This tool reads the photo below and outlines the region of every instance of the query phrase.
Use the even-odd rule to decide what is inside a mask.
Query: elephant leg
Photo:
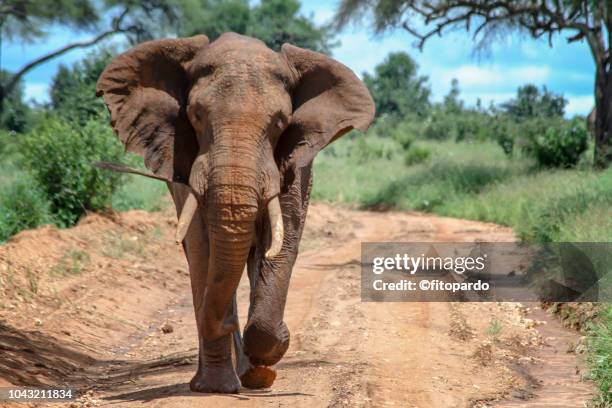
[[[285,231],[285,235],[282,249],[279,255],[272,259],[259,258],[259,262],[253,274],[255,279],[251,295],[251,302],[248,321],[244,331],[244,350],[252,366],[260,368],[258,373],[254,373],[254,377],[264,377],[269,374],[260,367],[275,365],[288,350],[290,336],[288,328],[283,320],[285,307],[291,274],[296,258],[306,215],[312,182],[311,166],[297,169],[290,185],[280,197],[281,206]],[[259,381],[263,383],[264,378],[255,378],[253,382]],[[243,379],[243,385],[247,386]]]
[[[214,340],[207,340],[205,334],[205,326],[206,316],[205,299],[207,286],[209,258],[209,244],[207,228],[200,213],[196,213],[192,221],[183,243],[183,247],[189,266],[193,301],[198,333],[199,347],[198,368],[196,373],[190,382],[190,390],[198,392],[233,393],[239,392],[240,383],[232,364],[231,353],[231,333]],[[182,209],[187,193],[181,186],[170,188],[179,214]]]
[[[276,371],[269,367],[252,364],[244,351],[242,340],[239,336],[240,342],[240,358],[237,369],[242,385],[247,388],[256,389],[267,388],[272,385],[276,377]],[[259,260],[262,255],[262,251],[254,248],[250,252],[247,268],[251,292],[251,299],[249,311],[249,319],[253,311],[253,296],[255,293],[255,288],[260,272],[260,264]]]

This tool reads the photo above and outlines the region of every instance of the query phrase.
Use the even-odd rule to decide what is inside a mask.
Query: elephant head
[[[348,68],[325,55],[286,44],[277,52],[267,48],[262,41],[227,32],[211,44],[204,35],[189,38],[155,40],[137,46],[114,59],[99,78],[97,91],[109,108],[112,126],[127,150],[141,155],[154,176],[168,182],[176,204],[179,220],[175,238],[184,245],[190,268],[200,341],[200,377],[192,389],[223,392],[236,389],[212,384],[220,376],[212,362],[205,356],[207,347],[218,354],[227,353],[224,339],[238,328],[231,302],[245,266],[249,262],[252,291],[250,319],[245,330],[246,352],[252,365],[269,365],[280,359],[288,344],[278,345],[288,281],[296,255],[306,210],[310,181],[309,170],[315,155],[324,147],[353,128],[365,130],[373,119],[374,105],[366,87]],[[256,304],[258,298],[269,309],[259,322]],[[257,274],[265,274],[266,267],[274,272],[269,278],[258,280]],[[309,177],[301,177],[306,169]]]

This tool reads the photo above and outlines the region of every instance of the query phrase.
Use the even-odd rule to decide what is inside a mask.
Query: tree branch
[[[69,51],[80,48],[86,48],[94,45],[100,42],[106,38],[116,34],[130,31],[132,27],[122,28],[121,24],[129,12],[129,8],[126,8],[120,15],[113,20],[112,28],[99,34],[95,37],[87,41],[75,42],[67,45],[34,60],[28,63],[11,76],[9,81],[0,89],[0,102],[7,95],[11,93],[24,75],[37,66],[61,55]]]

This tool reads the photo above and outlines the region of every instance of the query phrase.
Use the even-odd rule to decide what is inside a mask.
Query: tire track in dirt
[[[515,304],[467,303],[367,303],[360,300],[360,244],[364,241],[514,241],[511,230],[495,225],[409,213],[377,213],[343,210],[322,204],[313,204],[304,237],[304,246],[293,273],[286,312],[286,321],[292,334],[291,346],[286,356],[278,365],[278,377],[272,389],[260,391],[245,390],[239,395],[205,395],[190,393],[187,384],[195,370],[197,339],[183,256],[178,249],[169,245],[173,222],[162,220],[160,239],[145,248],[146,265],[140,260],[119,266],[109,278],[106,264],[92,272],[97,278],[88,282],[89,295],[73,300],[90,315],[55,312],[51,322],[45,322],[42,332],[56,333],[60,319],[66,320],[74,335],[58,339],[80,350],[95,361],[80,378],[77,366],[72,378],[91,392],[75,406],[94,405],[120,407],[189,407],[195,404],[219,408],[239,406],[319,407],[324,406],[368,406],[435,407],[489,406],[528,384],[512,365],[531,366],[540,339],[527,318],[525,308]],[[245,278],[238,289],[241,324],[245,323],[248,300],[248,285]],[[492,320],[501,322],[505,332],[493,339],[486,331]],[[583,390],[590,386],[574,379],[572,384]],[[172,330],[167,335],[158,329],[167,323]],[[79,338],[78,328],[86,329],[89,334]],[[156,270],[149,276],[142,271],[147,267]],[[121,268],[135,272],[126,277]],[[85,375],[94,381],[84,381]]]

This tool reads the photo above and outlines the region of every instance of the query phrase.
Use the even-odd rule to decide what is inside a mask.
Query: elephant
[[[126,150],[141,155],[149,172],[111,165],[116,170],[143,174],[166,182],[177,211],[176,241],[182,245],[188,264],[199,343],[198,367],[189,388],[194,392],[238,393],[241,386],[254,389],[270,387],[276,377],[275,365],[289,348],[290,333],[283,319],[291,273],[296,260],[311,191],[313,159],[320,150],[352,129],[365,131],[373,120],[375,108],[368,89],[350,69],[328,56],[285,43],[278,52],[268,48],[262,41],[234,33],[225,33],[211,43],[206,36],[154,40],[140,44],[114,58],[103,71],[97,83],[96,94],[102,97],[110,113],[110,123]],[[249,279],[250,292],[248,318],[241,336],[235,294],[245,268]]]

